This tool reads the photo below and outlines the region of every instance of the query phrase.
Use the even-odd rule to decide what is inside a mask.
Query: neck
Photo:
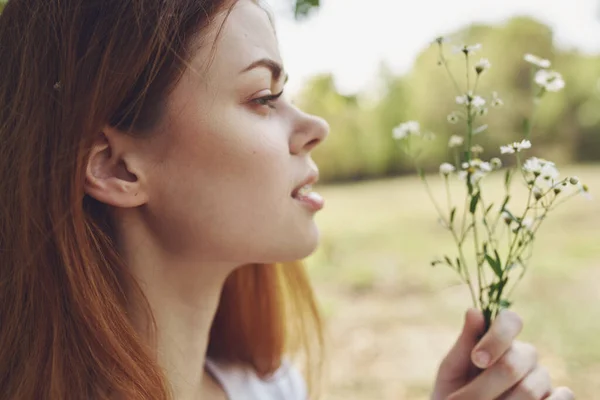
[[[213,263],[202,263],[186,261],[160,250],[156,246],[144,245],[143,249],[132,251],[135,247],[123,246],[127,264],[143,291],[156,324],[156,330],[153,329],[152,321],[144,311],[140,304],[131,304],[131,312],[133,323],[140,334],[156,347],[158,361],[170,383],[175,399],[182,400],[199,398],[207,378],[204,372],[204,367],[211,325],[216,312],[225,279],[236,266]]]

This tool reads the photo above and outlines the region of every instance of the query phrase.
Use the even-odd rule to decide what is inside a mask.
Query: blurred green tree
[[[493,67],[483,75],[477,92],[489,100],[492,91],[498,91],[505,104],[503,108],[493,109],[482,120],[482,124],[489,124],[489,133],[480,137],[485,150],[484,157],[496,156],[500,145],[522,138],[523,116],[528,115],[533,105],[531,94],[537,89],[532,79],[530,65],[523,60],[524,53],[533,53],[552,61],[552,68],[562,73],[566,82],[564,91],[546,96],[540,104],[531,138],[534,143],[532,155],[541,154],[559,163],[600,161],[600,56],[555,49],[553,34],[549,27],[533,19],[524,17],[512,19],[500,25],[471,25],[452,34],[446,53],[459,84],[464,84],[464,56],[452,54],[451,46],[466,43],[482,43],[483,49],[476,57],[490,58]],[[392,128],[402,122],[414,119],[420,121],[424,130],[437,134],[437,140],[428,144],[428,150],[424,155],[423,166],[430,171],[436,170],[440,163],[448,159],[447,142],[449,135],[463,133],[464,126],[448,124],[447,115],[455,109],[454,98],[457,94],[446,73],[438,64],[438,46],[432,46],[423,50],[418,56],[410,72],[402,76],[396,76],[384,65],[378,73],[379,87],[375,93],[359,93],[353,96],[345,96],[338,93],[332,76],[319,76],[308,82],[298,96],[297,102],[299,106],[328,120],[332,133],[327,141],[314,152],[315,160],[322,165],[323,177],[327,180],[350,180],[390,175],[412,171],[391,137]]]

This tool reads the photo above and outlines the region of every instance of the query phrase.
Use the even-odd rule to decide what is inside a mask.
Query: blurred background
[[[429,45],[438,35],[448,36],[447,54],[454,69],[464,71],[463,60],[451,51],[453,45],[481,43],[483,47],[474,58],[488,57],[493,67],[483,75],[479,92],[489,98],[491,91],[497,91],[506,104],[500,109],[492,109],[485,119],[490,129],[478,138],[487,159],[498,155],[498,145],[521,139],[523,118],[532,111],[530,66],[522,60],[526,52],[549,59],[567,83],[563,91],[546,96],[540,104],[532,134],[533,149],[527,153],[556,161],[563,176],[577,175],[590,186],[593,199],[576,198],[551,215],[539,234],[531,269],[516,294],[514,309],[526,320],[522,340],[534,342],[557,384],[570,385],[581,399],[600,398],[600,146],[600,3],[596,0],[429,0],[407,1],[371,0],[320,0],[306,0],[291,6],[289,0],[270,0],[269,5],[275,15],[283,58],[291,78],[287,90],[301,108],[327,119],[332,129],[328,140],[313,153],[322,177],[318,191],[324,195],[328,204],[316,218],[322,232],[322,246],[307,260],[327,321],[328,337],[325,399],[427,399],[438,364],[460,330],[465,309],[470,305],[468,293],[450,269],[429,267],[431,259],[455,248],[448,233],[438,224],[435,211],[407,161],[391,137],[392,128],[405,120],[419,119],[424,129],[439,135],[424,156],[436,197],[445,193],[436,172],[440,162],[448,161],[447,140],[451,134],[464,134],[464,126],[447,124],[447,116],[455,107],[455,92],[444,70],[437,65],[437,47]],[[491,178],[491,185],[501,186],[500,178]]]

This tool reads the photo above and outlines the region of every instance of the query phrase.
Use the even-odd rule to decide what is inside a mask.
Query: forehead
[[[229,14],[215,23],[222,24],[215,46],[214,56],[210,70],[214,70],[223,72],[230,71],[240,72],[251,63],[262,58],[269,58],[281,63],[277,40],[272,23],[267,12],[252,0],[240,0],[234,5]]]

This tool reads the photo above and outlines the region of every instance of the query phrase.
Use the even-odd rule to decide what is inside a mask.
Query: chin
[[[305,232],[300,236],[292,237],[288,235],[285,243],[280,243],[276,248],[276,252],[279,254],[273,254],[274,257],[268,257],[269,261],[262,263],[281,263],[298,261],[310,256],[318,247],[320,240],[320,233],[315,224],[309,232]]]
[[[307,257],[314,253],[318,246],[320,242],[320,232],[314,221],[311,228],[297,243],[298,245],[298,256],[293,259],[299,260]]]

